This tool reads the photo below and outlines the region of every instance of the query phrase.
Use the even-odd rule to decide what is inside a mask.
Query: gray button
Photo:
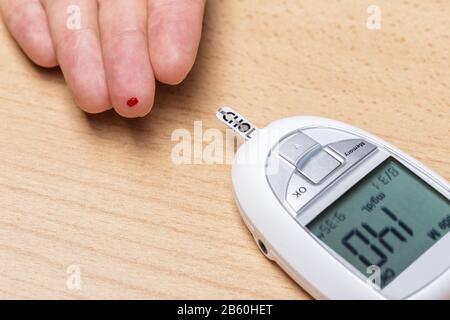
[[[321,149],[312,156],[305,161],[301,159],[297,165],[297,169],[306,177],[311,181],[316,184],[318,184],[324,180],[328,175],[342,164],[334,157],[322,149]]]
[[[288,186],[286,190],[286,201],[293,210],[297,212],[318,194],[322,188],[314,185],[309,182],[298,173],[294,173],[289,181]]]
[[[351,166],[355,164],[364,158],[377,148],[376,146],[364,140],[360,139],[352,139],[350,140],[346,140],[330,144],[327,146],[345,159],[346,165]]]
[[[279,149],[279,154],[285,159],[293,165],[295,165],[302,156],[316,147],[319,147],[319,144],[317,142],[306,135],[300,132],[299,132],[289,137],[282,142],[281,143]]]

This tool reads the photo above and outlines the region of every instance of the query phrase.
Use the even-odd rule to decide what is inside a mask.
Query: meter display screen
[[[450,230],[450,201],[393,158],[389,158],[371,172],[307,225],[308,229],[322,241],[367,277],[371,277],[376,265],[380,273],[380,287],[384,288]]]

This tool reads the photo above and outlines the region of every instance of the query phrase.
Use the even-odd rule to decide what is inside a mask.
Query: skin
[[[200,41],[205,0],[0,0],[0,9],[3,19],[12,35],[25,53],[33,62],[42,67],[51,68],[59,65],[79,107],[88,113],[99,113],[114,108],[118,114],[129,118],[142,117],[149,113],[153,105],[155,93],[155,79],[161,82],[174,85],[180,83],[188,74],[194,63]],[[77,5],[81,10],[81,30],[72,30],[67,27],[67,21],[70,16],[66,9],[71,5]],[[129,107],[126,102],[135,96],[139,101],[135,106]]]

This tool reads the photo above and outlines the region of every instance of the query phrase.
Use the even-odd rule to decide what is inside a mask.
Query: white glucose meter
[[[273,122],[263,129],[258,129],[229,107],[218,110],[217,117],[247,140],[238,150],[232,168],[232,182],[234,195],[242,217],[263,253],[278,264],[301,286],[317,299],[450,299],[450,190],[448,182],[416,160],[375,136],[344,123],[316,117],[293,117]]]

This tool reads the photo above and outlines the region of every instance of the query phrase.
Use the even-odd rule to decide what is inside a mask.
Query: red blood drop
[[[134,97],[132,98],[127,101],[127,105],[130,107],[132,107],[138,104],[139,102],[140,101],[136,98]]]

